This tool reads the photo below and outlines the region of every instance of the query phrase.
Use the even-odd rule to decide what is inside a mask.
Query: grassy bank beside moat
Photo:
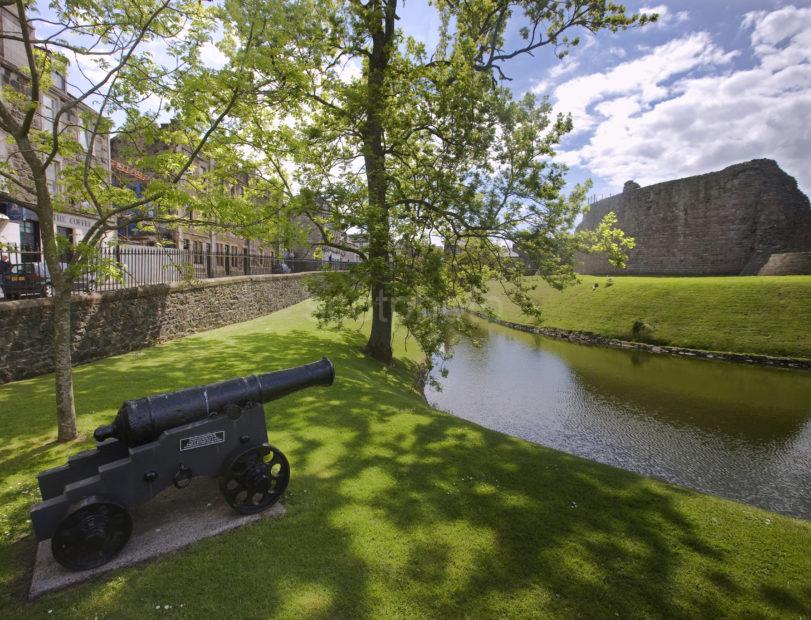
[[[267,405],[270,440],[289,455],[292,471],[284,518],[258,522],[140,566],[126,569],[29,603],[24,598],[35,546],[27,513],[38,497],[35,475],[92,443],[55,445],[51,375],[0,386],[0,603],[3,617],[146,618],[160,615],[188,618],[553,617],[562,618],[669,617],[807,617],[811,608],[811,524],[680,488],[490,431],[427,406],[415,382],[417,350],[398,347],[398,363],[385,368],[359,352],[365,338],[357,332],[317,329],[306,301],[276,314],[75,368],[80,430],[88,437],[96,426],[110,420],[123,399],[309,362],[327,354],[335,364],[338,378],[331,388],[313,388]]]
[[[611,338],[706,350],[806,358],[811,358],[811,276],[743,277],[692,277],[580,276],[580,283],[560,291],[552,288],[536,276],[528,279],[538,286],[531,294],[543,309],[542,326],[592,333]],[[509,301],[499,285],[493,284],[490,290],[490,302],[499,318],[514,322],[531,324],[531,320]],[[644,324],[641,331],[633,332],[636,321]]]

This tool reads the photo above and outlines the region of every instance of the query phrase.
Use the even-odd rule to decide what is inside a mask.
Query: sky
[[[627,179],[644,185],[712,171],[755,158],[771,158],[796,179],[804,193],[811,194],[811,0],[678,0],[642,2],[636,0],[624,2],[630,12],[656,12],[660,16],[657,24],[617,33],[581,33],[582,43],[561,61],[548,47],[513,60],[504,67],[516,98],[529,91],[550,100],[556,112],[571,113],[575,127],[559,147],[557,159],[570,167],[569,185],[592,179],[591,196],[598,198],[618,193]],[[400,4],[398,25],[431,48],[436,44],[440,18],[426,0],[405,0]],[[224,57],[210,42],[201,52],[204,60],[213,66],[221,66]],[[521,20],[516,16],[509,25],[507,43],[518,45]],[[76,84],[82,81],[74,66],[68,79]],[[42,12],[48,15],[47,0],[38,0]]]
[[[804,192],[811,195],[811,2],[762,0],[675,0],[651,3],[625,2],[629,11],[657,12],[660,16],[658,24],[617,33],[583,34],[581,44],[561,61],[548,48],[511,62],[506,68],[515,97],[530,91],[541,97],[548,96],[556,111],[573,114],[574,130],[558,148],[558,159],[570,166],[569,183],[593,180],[592,194],[597,198],[620,192],[625,181],[636,180],[641,186],[721,169],[732,164],[756,158],[771,158],[796,179]],[[399,25],[430,47],[434,42],[439,19],[424,0],[406,0]],[[519,19],[510,24],[508,41],[518,42]]]

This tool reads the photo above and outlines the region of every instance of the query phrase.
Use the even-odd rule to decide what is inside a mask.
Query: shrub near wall
[[[193,283],[176,283],[145,286],[134,288],[73,297],[74,363],[81,363],[145,347],[190,334],[256,318],[300,302],[309,297],[307,281],[313,274],[282,274],[224,278]],[[52,304],[51,299],[32,299],[0,303],[0,384],[53,371]]]

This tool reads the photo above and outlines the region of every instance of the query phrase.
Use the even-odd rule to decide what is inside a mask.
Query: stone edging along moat
[[[629,341],[597,335],[589,332],[573,331],[547,327],[541,327],[508,321],[472,311],[470,313],[482,319],[516,330],[569,341],[582,344],[606,346],[617,348],[638,350],[656,354],[664,354],[705,359],[779,367],[811,370],[811,359],[804,359],[780,357],[774,357],[765,355],[708,351],[681,347],[658,345]]]

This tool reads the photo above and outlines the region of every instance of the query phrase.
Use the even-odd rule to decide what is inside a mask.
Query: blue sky
[[[575,129],[558,148],[558,159],[570,166],[570,183],[593,179],[592,194],[598,197],[619,192],[624,181],[632,179],[644,185],[716,170],[750,158],[773,158],[796,179],[805,193],[811,195],[811,4],[806,0],[680,0],[640,2],[627,0],[628,11],[655,11],[661,15],[658,24],[618,33],[582,33],[582,43],[563,60],[558,60],[552,49],[541,49],[533,57],[523,56],[505,65],[516,97],[530,91],[549,98],[557,111],[573,114]],[[435,44],[440,19],[426,0],[401,0],[399,25],[410,35],[426,43],[429,49]],[[203,50],[203,58],[213,66],[222,64],[223,56],[210,42]],[[508,43],[519,44],[517,16],[510,25]],[[73,65],[69,81],[77,85],[83,81]],[[41,11],[48,15],[47,0],[38,0]],[[165,56],[164,50],[154,49],[156,56]]]
[[[575,129],[559,148],[559,158],[571,167],[569,178],[572,183],[591,178],[595,196],[615,194],[629,178],[644,185],[719,169],[737,162],[763,157],[772,158],[797,179],[802,190],[811,194],[811,3],[762,0],[675,0],[668,2],[626,2],[629,11],[653,10],[661,15],[659,24],[618,33],[583,34],[581,45],[561,62],[550,49],[512,61],[506,68],[516,97],[528,91],[549,97],[557,110],[573,114]],[[435,42],[437,16],[424,0],[406,0],[399,22],[406,32],[430,45]],[[516,44],[520,19],[512,20],[510,37]]]

